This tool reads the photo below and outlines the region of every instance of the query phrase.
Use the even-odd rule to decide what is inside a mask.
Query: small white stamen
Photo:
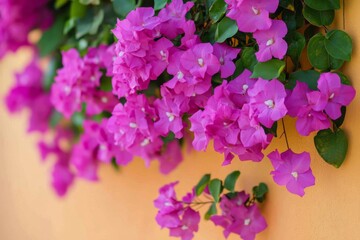
[[[143,140],[140,145],[143,147],[144,147],[150,143],[150,140],[147,138]]]
[[[174,114],[170,113],[171,112],[166,112],[166,116],[168,117],[170,122],[172,122],[175,118]]]
[[[291,174],[296,180],[298,177],[298,173],[296,172],[292,172]]]
[[[204,59],[200,58],[198,59],[198,63],[202,68],[204,65]]]
[[[273,100],[267,100],[263,103],[267,106],[269,107],[267,108],[274,108],[275,105]]]
[[[90,80],[93,82],[96,80],[95,76],[91,76]]]
[[[107,103],[108,102],[108,98],[106,97],[102,97],[101,100],[103,103]]]
[[[177,74],[177,78],[180,79],[182,79],[184,76],[183,72],[179,71]]]
[[[245,84],[242,86],[243,92],[242,90],[242,94],[245,94],[247,91],[249,87],[247,84]]]
[[[173,205],[169,202],[165,202],[164,205],[168,207],[168,206],[172,206]]]
[[[145,108],[143,106],[141,109],[142,112],[145,112]]]
[[[137,124],[132,122],[128,125],[132,128],[137,128]]]
[[[266,46],[269,46],[273,45],[275,41],[273,40],[275,39],[269,39],[266,44]]]
[[[255,15],[259,15],[260,14],[260,10],[254,7],[252,7],[252,10]]]
[[[329,98],[330,100],[334,98],[335,94],[333,93],[332,93]]]
[[[185,225],[184,225],[180,228],[183,230],[187,230],[189,228]]]
[[[221,65],[224,65],[224,58],[222,57],[220,57],[219,61]]]
[[[310,113],[309,112],[308,117],[312,117],[312,114]]]
[[[245,219],[244,222],[245,227],[246,226],[250,225],[251,221],[251,219]]]
[[[71,93],[71,88],[69,86],[65,86],[64,89],[65,94],[68,95]]]
[[[106,150],[107,149],[106,145],[102,144],[99,146],[100,151],[101,150]]]
[[[161,58],[164,62],[167,58],[167,57],[166,53],[162,50],[160,52]]]
[[[118,55],[119,57],[123,57],[125,53],[122,51],[120,51]]]

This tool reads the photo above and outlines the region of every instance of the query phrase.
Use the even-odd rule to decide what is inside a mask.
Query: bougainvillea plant
[[[154,160],[159,161],[160,172],[167,175],[182,162],[182,147],[186,141],[197,151],[205,151],[211,144],[216,152],[223,154],[223,165],[228,165],[235,159],[258,162],[266,158],[263,152],[275,137],[285,136],[288,150],[282,153],[275,150],[267,156],[275,169],[271,172],[275,183],[286,188],[291,193],[303,196],[306,188],[316,184],[310,165],[310,156],[308,152],[297,153],[292,151],[288,142],[283,118],[288,117],[296,118],[296,131],[304,137],[316,132],[314,143],[321,157],[330,164],[340,168],[347,151],[347,139],[342,127],[347,107],[355,97],[355,91],[348,79],[340,70],[344,63],[351,60],[352,41],[348,34],[332,27],[336,9],[340,9],[340,0],[168,0],[143,1],[127,0],[58,0],[54,1],[0,0],[0,57],[23,46],[33,49],[33,58],[23,72],[16,74],[16,81],[5,99],[9,111],[13,113],[27,109],[30,114],[28,131],[52,136],[40,140],[38,144],[43,161],[50,155],[55,156],[51,179],[53,188],[59,196],[64,196],[76,179],[98,180],[98,167],[102,164],[111,164],[115,167],[127,165],[135,157],[141,157],[148,166]],[[158,211],[156,220],[160,226],[170,230],[170,235],[186,240],[193,238],[201,218],[197,206],[210,205],[204,217],[224,229],[224,237],[234,233],[246,240],[250,240],[267,227],[256,202],[263,203],[268,188],[263,182],[253,188],[252,197],[244,191],[235,191],[235,183],[241,172],[235,171],[222,181],[206,174],[185,197],[178,199],[174,189],[177,182],[162,187],[154,203]],[[29,41],[29,34],[39,28],[41,33],[39,40]],[[277,124],[282,123],[284,132],[278,136]],[[39,61],[46,58],[47,68],[40,68]]]

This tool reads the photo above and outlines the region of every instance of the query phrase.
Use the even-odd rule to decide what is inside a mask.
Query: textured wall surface
[[[270,177],[271,165],[267,158],[259,164],[236,161],[229,167],[220,167],[223,157],[210,150],[205,153],[193,153],[187,156],[183,164],[168,177],[158,174],[158,167],[155,162],[147,170],[141,160],[137,160],[118,172],[107,166],[101,168],[101,183],[92,184],[78,180],[65,199],[57,199],[49,187],[49,169],[47,163],[41,164],[36,148],[36,140],[38,136],[30,136],[26,134],[26,114],[16,117],[9,116],[1,102],[0,116],[0,239],[5,240],[162,240],[170,239],[167,230],[160,230],[154,220],[156,211],[151,201],[156,198],[159,186],[177,179],[180,179],[179,193],[183,194],[195,184],[204,173],[209,172],[218,177],[223,177],[236,168],[243,172],[237,187],[249,190],[260,181],[268,183],[270,190],[267,201],[262,208],[269,225],[268,229],[258,236],[257,240],[352,240],[360,238],[360,150],[359,145],[360,127],[359,123],[360,111],[359,94],[348,110],[345,128],[350,140],[348,156],[342,168],[336,169],[324,163],[317,154],[312,143],[312,137],[303,138],[293,131],[288,132],[290,144],[294,151],[300,152],[305,149],[311,151],[313,172],[316,177],[316,186],[308,189],[304,198],[289,194],[285,188],[275,185]],[[358,73],[360,64],[359,46],[360,42],[360,1],[350,0],[346,2],[346,29],[354,39],[355,49],[352,62],[346,66],[345,72],[351,77],[354,87],[360,92],[360,77]],[[21,69],[28,56],[26,50],[15,56],[10,56],[0,63],[1,82],[0,87],[1,99],[12,82],[12,71]],[[223,239],[221,229],[216,227],[210,222],[202,222],[195,240],[216,240]],[[285,151],[285,139],[276,139],[267,151],[277,148]],[[286,118],[285,122],[288,129],[294,129],[294,121]],[[338,19],[339,28],[343,26],[342,12],[338,12]],[[233,236],[228,239],[239,239]]]

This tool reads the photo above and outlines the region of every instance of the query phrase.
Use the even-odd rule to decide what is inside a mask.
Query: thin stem
[[[285,137],[287,148],[290,149],[288,140],[285,126],[284,119],[285,118],[282,118],[283,132]]]

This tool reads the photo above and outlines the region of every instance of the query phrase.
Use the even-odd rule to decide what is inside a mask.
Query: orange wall
[[[48,182],[49,167],[45,164],[41,164],[35,145],[36,136],[26,136],[26,122],[24,114],[21,118],[10,117],[1,105],[0,115],[0,240],[7,240],[140,240],[162,240],[169,239],[167,230],[160,230],[153,219],[157,212],[151,201],[157,197],[158,188],[164,184],[179,179],[181,183],[178,188],[179,193],[183,194],[195,184],[204,173],[209,172],[218,177],[223,177],[234,169],[238,169],[243,172],[237,187],[249,190],[260,181],[267,182],[271,190],[263,209],[269,228],[258,236],[257,240],[351,240],[360,239],[360,152],[358,139],[360,135],[359,114],[359,95],[349,108],[345,125],[350,141],[348,156],[343,166],[338,170],[324,163],[314,149],[311,137],[306,138],[300,137],[294,130],[294,122],[291,118],[286,120],[291,147],[296,151],[310,150],[313,159],[312,166],[316,181],[316,186],[308,189],[304,198],[289,194],[285,188],[275,185],[270,177],[271,165],[267,159],[259,164],[236,161],[229,167],[221,167],[222,156],[210,150],[205,153],[194,153],[187,157],[182,165],[168,177],[158,174],[157,164],[153,163],[147,170],[141,160],[136,160],[118,173],[108,166],[101,167],[101,182],[96,184],[78,181],[65,199],[57,199],[49,187]],[[11,83],[11,72],[21,69],[21,65],[28,56],[27,51],[15,56],[10,56],[0,64],[1,79],[0,94],[2,98]],[[356,43],[360,43],[360,1],[348,0],[346,6],[346,29],[351,35]],[[202,222],[195,240],[216,240],[223,239],[221,229],[216,227],[210,222]],[[355,47],[353,60],[344,71],[351,76],[356,89],[360,91],[360,81],[358,72],[360,63],[359,49]],[[285,151],[284,139],[276,139],[269,149],[278,148]],[[228,239],[239,239],[233,236]]]

